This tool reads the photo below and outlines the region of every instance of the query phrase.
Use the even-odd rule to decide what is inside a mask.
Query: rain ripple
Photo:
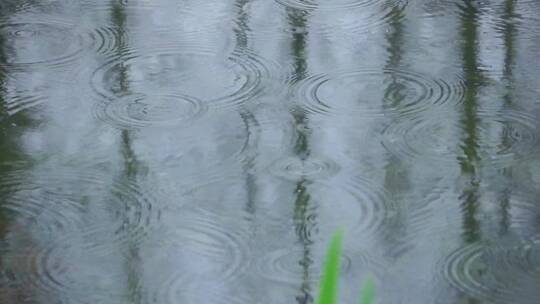
[[[477,244],[473,244],[461,248],[449,255],[443,262],[444,278],[448,280],[453,286],[468,295],[483,298],[487,298],[498,290],[504,290],[505,286],[495,278],[489,270],[489,265],[484,258],[485,253],[483,245]]]
[[[422,74],[407,71],[388,69],[379,70],[375,69],[366,69],[357,71],[315,75],[306,79],[299,84],[298,90],[299,98],[303,104],[306,112],[328,115],[350,115],[366,117],[376,117],[389,114],[409,115],[426,111],[436,105],[459,104],[463,98],[464,86],[463,80],[459,79],[452,83],[442,79],[434,79]]]
[[[30,176],[22,171],[14,171],[3,176],[0,182],[0,191],[6,202],[0,211],[5,214],[11,214],[10,218],[21,226],[10,225],[16,228],[13,233],[24,238],[26,232],[31,232],[32,237],[29,244],[20,249],[7,251],[4,257],[15,276],[13,282],[26,288],[30,287],[37,292],[45,294],[53,292],[60,297],[76,294],[90,296],[100,286],[100,291],[106,290],[111,293],[107,284],[109,277],[99,274],[101,280],[95,280],[96,273],[79,262],[82,260],[102,266],[111,261],[108,257],[124,252],[126,248],[134,248],[144,241],[160,219],[161,210],[156,204],[156,198],[133,182],[115,180],[99,174],[71,172],[56,172],[41,176]],[[73,299],[65,301],[71,303]]]
[[[249,248],[247,244],[247,235],[245,231],[237,228],[232,229],[224,226],[220,217],[206,210],[197,209],[185,213],[180,218],[177,225],[160,237],[156,247],[160,249],[157,254],[161,257],[157,260],[164,268],[159,270],[174,271],[164,282],[160,282],[158,290],[154,293],[148,295],[150,303],[175,303],[182,302],[181,300],[189,290],[189,286],[193,283],[202,284],[211,284],[213,288],[224,286],[244,274],[249,265]],[[158,277],[164,277],[161,273]]]
[[[283,158],[276,161],[270,166],[269,170],[275,175],[290,180],[298,180],[303,178],[311,180],[319,179],[335,175],[340,169],[339,165],[331,159],[311,157],[305,160],[295,157],[286,157],[288,158]]]
[[[78,237],[85,236],[93,240],[87,243],[88,248],[106,246],[111,242],[104,242],[100,245],[94,243],[100,243],[105,235],[108,240],[113,240],[119,246],[143,240],[152,227],[159,222],[161,210],[156,204],[156,196],[148,189],[143,190],[139,184],[132,181],[111,178],[98,173],[94,174],[87,172],[83,174],[69,171],[63,172],[50,172],[46,175],[40,176],[30,176],[23,171],[17,170],[4,175],[0,181],[0,193],[6,197],[6,203],[2,207],[3,211],[14,215],[18,220],[41,227],[41,232],[47,232],[53,235],[60,235]],[[109,212],[103,216],[106,220],[93,214],[93,212]]]
[[[496,9],[501,15],[489,21],[494,28],[504,37],[505,34],[507,38],[515,37],[519,39],[535,41],[538,40],[540,33],[539,27],[537,26],[540,21],[538,13],[540,6],[539,2],[535,0],[531,0],[527,1],[521,1],[514,3],[500,4]]]
[[[15,91],[13,96],[6,100],[4,107],[5,107],[5,113],[9,116],[13,116],[19,112],[34,108],[39,106],[43,103],[45,99],[44,95],[39,93],[35,94],[24,91]]]
[[[458,115],[456,119],[449,121],[437,116],[426,117],[421,116],[394,120],[383,132],[383,145],[393,154],[404,159],[430,159],[434,161],[456,162],[456,156],[460,155],[462,147],[458,145],[452,145],[453,139],[460,139],[463,135],[461,123]],[[504,111],[506,112],[492,114],[484,112],[478,113],[479,124],[476,131],[479,135],[478,144],[483,152],[488,150],[490,154],[483,157],[483,161],[492,165],[503,164],[509,161],[515,161],[529,156],[539,148],[540,140],[538,133],[538,121],[534,116],[520,111]],[[495,141],[493,134],[498,134]]]
[[[450,284],[465,294],[479,299],[486,300],[492,303],[537,303],[536,292],[537,286],[531,283],[540,279],[540,262],[539,255],[540,241],[527,241],[520,244],[503,246],[499,245],[471,244],[458,249],[452,253],[442,261],[443,276]]]
[[[292,26],[292,24],[284,24],[279,22],[279,19],[273,20],[261,19],[258,24],[258,32],[261,31],[268,35],[275,35],[281,32],[292,34],[320,33],[327,37],[333,37],[346,35],[351,37],[355,37],[360,33],[369,33],[385,27],[390,22],[394,22],[403,19],[405,10],[408,5],[408,1],[402,0],[381,1],[375,0],[312,1],[286,0],[276,0],[277,3],[288,8],[298,9],[302,11],[290,10],[283,13],[285,18],[296,18],[300,17],[306,21],[305,27]],[[256,10],[262,11],[264,7],[259,7],[267,4],[263,1],[254,1],[247,6],[247,10],[253,15],[262,14]],[[330,15],[328,18],[315,18],[317,14],[340,14],[335,16]],[[306,10],[308,13],[302,16]]]
[[[177,48],[156,50],[143,54],[132,52],[121,56],[117,56],[99,68],[94,72],[92,85],[99,98],[97,113],[99,117],[107,117],[110,123],[124,127],[127,125],[144,126],[165,121],[174,121],[191,119],[203,113],[207,107],[215,109],[238,107],[262,93],[262,82],[271,77],[270,64],[255,54],[245,50],[223,56],[211,50],[193,47]],[[155,96],[157,92],[163,92]]]
[[[37,19],[30,22],[11,23],[11,22],[0,24],[0,33],[2,31],[5,38],[4,44],[9,47],[5,62],[0,63],[0,69],[7,72],[18,71],[24,71],[29,69],[42,67],[53,68],[64,67],[80,59],[83,54],[85,48],[84,37],[73,30],[74,25],[62,20],[48,19],[44,21]],[[9,56],[9,48],[16,50],[16,56]],[[39,51],[36,51],[35,47],[39,47]]]
[[[93,267],[105,266],[108,261],[106,256],[94,256],[73,244],[71,240],[55,240],[50,243],[41,246],[37,245],[17,250],[17,254],[10,252],[3,256],[13,269],[7,269],[16,276],[11,280],[17,285],[26,288],[31,288],[35,294],[52,295],[61,303],[88,303],[84,301],[95,295],[96,291],[103,292],[108,292],[109,296],[120,296],[120,291],[111,293],[111,289],[101,285],[106,285],[111,278],[111,273],[99,277],[85,267],[94,262]],[[116,265],[107,265],[109,270],[113,270]],[[118,275],[114,279],[119,280],[122,278]],[[81,264],[81,259],[86,262]]]
[[[210,287],[204,286],[202,282],[195,286],[191,286],[182,291],[182,293],[175,296],[174,298],[167,302],[162,302],[157,298],[152,298],[146,301],[147,304],[154,303],[158,304],[161,303],[172,303],[195,304],[203,303],[208,304],[251,304],[255,303],[259,304],[263,302],[254,301],[243,294],[230,292],[221,292],[218,290],[214,290]]]
[[[162,221],[162,214],[166,211],[164,206],[158,205],[158,200],[159,194],[153,192],[146,188],[142,189],[138,183],[125,181],[112,181],[112,185],[109,185],[106,189],[107,193],[103,200],[102,213],[104,209],[110,213],[108,218],[104,215],[97,218],[89,218],[83,219],[83,225],[73,237],[78,238],[82,236],[85,241],[84,246],[88,252],[99,252],[105,254],[114,249],[111,245],[112,243],[117,248],[125,248],[137,246],[141,243],[145,242],[152,233],[159,228]]]
[[[152,126],[171,125],[190,121],[206,112],[206,108],[204,103],[192,97],[178,94],[159,95],[155,96],[135,95],[120,98],[113,102],[99,105],[96,109],[96,116],[112,125],[121,129],[130,128],[140,128]]]
[[[357,177],[340,183],[337,179],[316,181],[317,182],[302,181],[298,182],[293,193],[293,198],[297,208],[302,208],[301,216],[293,218],[296,232],[306,239],[314,241],[320,238],[319,233],[331,231],[340,228],[346,229],[350,235],[361,235],[366,242],[377,236],[385,236],[398,220],[400,208],[388,195],[384,190],[363,177]],[[274,227],[291,227],[291,219],[271,214],[265,215]],[[343,213],[351,216],[344,217]]]
[[[128,51],[129,40],[129,36],[126,32],[115,27],[109,26],[100,26],[92,29],[88,34],[88,38],[91,43],[92,47],[97,54],[101,54],[107,56],[114,54],[123,53]]]
[[[77,225],[76,215],[83,212],[83,207],[73,196],[73,192],[68,188],[61,191],[61,184],[55,184],[54,177],[40,180],[32,177],[25,170],[10,168],[8,172],[4,172],[0,180],[0,192],[3,202],[0,209],[3,214],[8,214],[10,218],[15,219],[29,227],[34,225],[40,228],[41,231],[47,232],[58,233],[72,229]]]
[[[377,5],[381,5],[388,7],[393,7],[397,6],[406,5],[408,1],[404,0],[393,0],[389,1],[373,0],[342,0],[332,1],[324,0],[320,1],[314,0],[275,0],[279,3],[286,6],[301,9],[323,9],[327,10],[342,9],[349,9],[356,8],[363,9],[371,7]]]
[[[300,249],[293,249],[287,248],[274,251],[262,257],[257,266],[259,274],[267,279],[278,282],[294,284],[301,282],[305,277],[305,271],[304,267],[309,269],[310,276],[309,278],[312,283],[316,282],[320,279],[322,262],[316,262],[309,258],[305,261],[301,262],[305,253]],[[351,259],[346,253],[341,255],[341,272],[345,274],[350,270],[351,264]],[[355,265],[362,264],[362,265],[366,264],[367,258],[361,257],[365,259],[358,259],[355,255]]]
[[[272,251],[260,258],[257,263],[257,274],[264,278],[276,282],[287,284],[299,284],[303,282],[307,279],[310,283],[317,283],[320,279],[322,272],[323,261],[314,261],[320,259],[310,255],[309,248],[307,257],[305,250],[285,248]],[[384,268],[384,264],[368,254],[364,252],[353,252],[346,249],[341,258],[341,273],[346,277],[354,266],[355,269],[361,268],[363,273],[371,273],[380,274]],[[310,275],[306,277],[306,271]]]
[[[537,25],[540,20],[537,13],[540,8],[540,3],[535,0],[527,0],[523,1],[489,1],[479,2],[472,5],[478,9],[479,17],[487,17],[482,19],[482,23],[488,28],[493,28],[505,39],[512,39],[516,38],[520,40],[537,40],[540,33],[539,28]],[[437,17],[454,15],[462,17],[467,8],[466,5],[457,3],[452,0],[440,0],[438,1],[425,1],[423,5],[428,17]]]

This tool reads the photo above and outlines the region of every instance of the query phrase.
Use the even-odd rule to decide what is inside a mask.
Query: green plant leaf
[[[363,286],[362,291],[361,297],[360,304],[372,304],[374,300],[374,285],[373,280],[371,276],[369,276]]]
[[[340,259],[342,247],[343,231],[339,229],[334,235],[328,247],[324,268],[321,280],[318,300],[316,304],[337,304],[340,267]]]

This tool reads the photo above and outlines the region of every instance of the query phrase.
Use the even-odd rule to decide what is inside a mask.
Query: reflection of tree
[[[479,12],[475,5],[476,2],[471,0],[464,0],[459,6],[461,14],[462,56],[462,61],[465,81],[467,86],[464,97],[463,108],[461,122],[464,137],[461,146],[463,153],[458,159],[461,169],[462,174],[467,176],[469,180],[460,197],[462,201],[463,215],[463,237],[467,243],[474,242],[480,239],[479,223],[477,217],[480,196],[479,191],[478,168],[477,164],[480,159],[478,150],[479,144],[478,124],[479,124],[477,97],[481,86],[483,78],[478,67],[478,36],[477,38]]]
[[[462,57],[462,62],[466,87],[463,104],[462,117],[460,120],[464,137],[460,146],[463,153],[458,159],[462,173],[468,180],[462,191],[460,197],[463,216],[462,229],[462,237],[466,243],[473,243],[479,241],[481,237],[480,226],[477,216],[480,203],[478,162],[480,161],[479,152],[479,137],[478,130],[479,118],[477,114],[478,110],[478,102],[477,97],[482,84],[483,78],[478,66],[478,26],[477,21],[479,17],[479,11],[475,6],[476,1],[472,0],[464,0],[459,5],[461,13]],[[467,297],[463,299],[470,303],[479,303],[475,298]]]
[[[514,42],[517,31],[514,23],[515,13],[515,0],[506,0],[503,18],[504,27],[502,28],[505,50],[504,64],[503,71],[503,76],[506,86],[506,92],[503,97],[503,108],[511,108],[513,105],[513,84],[514,82],[513,71],[515,56],[515,51]],[[510,186],[502,188],[499,193],[500,214],[500,233],[502,234],[508,231],[510,218],[509,214],[511,190]],[[504,125],[501,140],[501,147],[505,150],[510,148],[511,144],[511,134],[513,131],[511,125],[507,123]],[[509,180],[512,178],[512,167],[508,167],[501,170],[501,174]]]
[[[0,1],[0,17],[2,17],[4,18],[14,13],[17,9],[17,7],[19,4],[17,0],[2,0],[4,1]]]
[[[400,108],[400,103],[405,97],[397,93],[404,89],[397,74],[402,63],[404,38],[404,26],[403,21],[404,17],[403,12],[400,8],[394,7],[391,12],[391,18],[389,24],[389,29],[386,35],[388,56],[385,68],[385,77],[389,78],[387,87],[385,85],[384,100],[383,107],[394,108]],[[399,199],[398,196],[408,189],[408,174],[407,169],[401,161],[394,157],[390,156],[385,167],[384,188],[391,194],[393,199]],[[405,232],[403,221],[393,221],[391,226],[392,232],[386,236],[385,243],[395,248],[398,243],[405,238],[402,237]]]
[[[307,33],[306,29],[307,17],[307,13],[290,8],[287,9],[288,14],[289,24],[291,26],[293,34],[292,41],[292,54],[294,61],[295,82],[300,81],[306,77],[307,69],[306,51]],[[302,161],[306,160],[309,156],[310,152],[308,138],[307,117],[300,107],[293,112],[297,134],[297,138],[295,142],[294,150],[295,154],[299,156]]]
[[[32,126],[36,122],[23,111],[10,115],[9,110],[7,91],[8,85],[8,77],[9,69],[8,62],[9,54],[14,51],[10,45],[9,46],[4,32],[0,28],[0,163],[4,163],[13,162],[21,159],[21,152],[18,148],[19,145],[17,144],[19,137],[16,131]]]
[[[9,72],[8,59],[10,55],[14,50],[8,43],[4,32],[0,28],[0,176],[10,176],[9,172],[13,170],[14,164],[27,160],[20,146],[20,134],[26,129],[32,127],[36,123],[34,119],[27,114],[24,110],[10,115],[8,108],[8,86]],[[2,206],[8,198],[9,193],[5,193],[0,187],[0,240],[9,226],[10,217]]]
[[[402,99],[399,95],[392,93],[400,90],[400,84],[399,77],[396,73],[399,69],[401,64],[403,52],[402,47],[404,42],[403,39],[403,14],[401,10],[395,7],[391,13],[392,17],[389,23],[389,30],[386,36],[386,38],[388,45],[387,50],[389,55],[387,60],[385,69],[390,82],[388,86],[385,87],[385,92],[384,106],[392,108],[399,108],[399,104]],[[395,190],[403,183],[400,182],[399,167],[400,165],[398,160],[392,158],[385,167],[386,174],[385,183],[389,185],[386,189],[390,191]]]
[[[482,86],[484,80],[478,65],[478,20],[480,16],[480,12],[476,6],[477,2],[473,0],[463,0],[457,5],[460,10],[461,22],[461,28],[460,33],[462,38],[461,45],[461,59],[465,82],[467,86],[464,93],[462,116],[460,120],[463,136],[460,147],[463,154],[457,158],[460,165],[462,175],[465,181],[460,197],[462,213],[462,237],[465,243],[474,243],[481,240],[480,224],[477,217],[480,205],[480,196],[479,189],[480,185],[478,167],[478,162],[480,161],[479,150],[479,137],[478,126],[479,122],[478,111],[478,94]],[[463,303],[479,303],[479,301],[473,297],[463,295],[461,299]],[[478,270],[478,275],[482,274],[482,270]]]
[[[314,219],[309,215],[310,201],[311,199],[308,188],[310,181],[302,178],[297,182],[295,190],[294,219],[298,239],[302,247],[302,256],[299,262],[303,270],[303,279],[300,291],[300,295],[297,298],[298,303],[303,304],[313,302],[313,297],[311,293],[310,278],[310,269],[312,262],[311,246],[312,242],[310,234],[313,229],[315,224]],[[307,12],[299,11],[288,7],[287,11],[288,21],[293,33],[292,42],[292,54],[294,61],[295,81],[299,81],[305,78],[307,70],[306,50],[307,30],[306,32]],[[309,132],[307,126],[307,118],[304,112],[298,108],[293,113],[296,132],[296,139],[294,147],[294,153],[299,157],[301,161],[305,161],[310,155],[309,138]]]
[[[7,62],[7,56],[5,53],[5,39],[3,33],[0,31],[0,175],[5,176],[10,175],[5,171],[6,169],[5,164],[10,162],[15,156],[10,154],[14,152],[8,148],[14,146],[6,143],[13,141],[10,137],[13,133],[6,131],[7,113],[7,107],[5,99],[6,81],[6,75],[7,71],[3,68]],[[4,204],[6,200],[5,194],[0,188],[0,238],[3,238],[8,225],[8,215],[4,211],[2,204]]]
[[[140,303],[142,299],[140,293],[140,280],[138,270],[141,266],[141,260],[139,254],[138,244],[134,241],[129,240],[129,250],[127,260],[127,284],[130,303]],[[138,161],[136,160],[134,152],[131,147],[131,140],[129,134],[129,132],[124,130],[122,133],[122,153],[124,160],[124,171],[121,176],[122,182],[129,183],[136,182],[139,169]],[[122,225],[126,231],[117,231],[117,233],[131,233],[130,225],[134,225],[129,221],[131,220],[127,215]],[[116,194],[120,197],[120,201],[127,207],[134,202],[131,202],[129,197],[122,197],[122,194]]]
[[[256,145],[253,147],[248,145],[246,153],[248,156],[245,167],[246,175],[247,203],[245,208],[248,213],[252,215],[255,213],[255,204],[257,189],[256,179],[250,168],[255,165],[254,161],[256,154]],[[248,15],[244,9],[246,5],[250,0],[236,0],[236,6],[238,9],[238,13],[236,18],[237,22],[237,26],[234,31],[236,36],[236,52],[241,53],[247,49],[248,45],[248,34],[249,30],[248,21]],[[246,106],[240,110],[240,115],[246,129],[246,133],[249,138],[257,128],[258,124],[256,117]],[[251,142],[250,137],[247,142]]]
[[[386,39],[388,44],[387,50],[389,55],[387,60],[386,67],[387,72],[390,78],[390,84],[386,87],[385,98],[388,104],[384,105],[388,107],[399,107],[399,103],[403,100],[404,96],[396,93],[400,92],[403,88],[399,80],[399,76],[396,72],[399,68],[402,60],[403,52],[403,36],[404,32],[403,25],[403,11],[398,7],[394,7],[390,14],[392,16],[389,23],[389,30],[386,35]]]
[[[249,32],[248,19],[248,15],[244,9],[247,4],[251,0],[236,0],[235,4],[238,9],[238,13],[236,18],[237,22],[237,28],[235,28],[236,40],[236,48],[241,50],[247,48],[248,40],[247,33]]]
[[[8,64],[9,56],[14,50],[12,45],[8,45],[5,32],[0,28],[0,176],[2,181],[0,185],[0,242],[3,246],[8,233],[13,234],[13,238],[19,238],[27,240],[31,243],[31,248],[25,248],[27,255],[36,254],[33,249],[38,248],[26,227],[16,224],[16,213],[8,212],[9,208],[4,205],[13,200],[11,187],[3,188],[6,184],[6,179],[14,174],[23,174],[19,169],[31,169],[28,167],[20,168],[21,163],[30,164],[29,160],[24,154],[20,145],[20,136],[24,130],[35,125],[35,120],[25,111],[20,111],[10,116],[8,109],[8,82],[10,70]],[[9,248],[0,248],[0,303],[18,303],[32,299],[34,291],[30,286],[15,284],[13,273],[6,275],[5,269],[14,269],[14,271],[23,266],[13,263],[5,266],[4,254],[8,253],[13,254],[16,245],[8,244]],[[5,5],[0,4],[0,15],[6,17]],[[5,284],[4,280],[12,284]]]
[[[304,304],[313,302],[313,297],[311,293],[311,287],[309,283],[311,279],[310,268],[313,262],[312,259],[311,248],[312,242],[310,234],[315,224],[312,219],[309,218],[309,208],[311,196],[308,192],[309,181],[303,179],[297,183],[295,191],[296,196],[294,208],[294,222],[296,229],[297,236],[302,247],[302,255],[299,263],[302,267],[303,270],[302,275],[303,280],[301,285],[300,294],[297,298],[298,304]]]
[[[117,83],[118,92],[114,92],[121,96],[129,94],[130,90],[129,86],[128,69],[124,62],[126,45],[124,39],[126,32],[126,25],[127,17],[124,6],[118,1],[112,0],[111,18],[117,32],[116,38],[119,39],[116,51],[116,55],[120,61],[117,78],[118,84]],[[128,256],[126,260],[128,297],[130,303],[140,303],[142,299],[140,293],[140,280],[138,270],[141,266],[141,261],[139,255],[139,249],[137,243],[131,239],[127,234],[128,244]],[[121,131],[121,151],[124,161],[123,171],[119,177],[120,183],[131,184],[137,183],[137,178],[139,174],[140,164],[132,147],[132,136],[129,130],[125,129]],[[121,225],[122,229],[115,233],[130,233],[132,224],[128,214]],[[133,204],[129,197],[122,197],[122,193],[116,194],[127,210],[130,204]]]
[[[116,33],[115,39],[118,39],[117,44],[116,52],[116,56],[121,60],[119,66],[119,70],[117,71],[118,91],[113,93],[120,94],[125,94],[129,92],[129,86],[128,81],[129,81],[127,68],[122,59],[125,57],[126,41],[124,41],[126,33],[126,25],[127,17],[124,6],[117,1],[112,0],[112,6],[111,15],[112,21],[115,27]]]
[[[254,215],[256,210],[256,206],[255,205],[257,193],[257,188],[256,177],[252,172],[251,167],[255,166],[254,160],[256,155],[256,151],[251,151],[251,149],[256,150],[257,146],[253,147],[250,146],[246,148],[249,149],[246,153],[248,157],[245,164],[246,178],[247,200],[245,209],[249,214]],[[252,136],[252,131],[253,126],[257,126],[258,122],[254,116],[250,111],[242,111],[240,114],[246,129],[246,133],[248,137]]]

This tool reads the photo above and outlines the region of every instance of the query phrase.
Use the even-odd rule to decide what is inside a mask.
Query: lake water
[[[540,303],[540,0],[525,0],[1,0],[0,5],[0,303],[79,304],[252,304],[315,303],[327,244],[337,228],[345,231],[339,303],[357,303],[362,283],[371,275],[375,285],[377,303]]]

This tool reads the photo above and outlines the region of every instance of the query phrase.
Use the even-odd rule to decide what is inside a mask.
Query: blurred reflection
[[[0,303],[105,303],[109,304],[192,303],[271,304],[282,298],[302,304],[313,304],[329,229],[351,227],[344,258],[342,303],[356,303],[359,281],[370,271],[375,276],[380,303],[506,303],[503,292],[536,301],[539,260],[537,201],[540,174],[537,102],[538,21],[534,14],[540,7],[535,1],[500,0],[414,1],[339,0],[335,2],[286,0],[182,1],[66,0],[0,1]]]
[[[21,286],[16,284],[21,274],[13,271],[19,269],[23,273],[23,265],[15,265],[9,260],[10,250],[19,250],[20,255],[26,254],[30,255],[35,254],[32,237],[27,222],[31,222],[35,219],[19,219],[19,214],[13,211],[9,205],[15,198],[14,191],[21,180],[12,181],[16,174],[21,174],[30,168],[30,162],[24,153],[21,141],[21,137],[27,129],[35,125],[35,121],[27,112],[23,111],[10,115],[9,110],[9,98],[8,90],[10,83],[9,56],[13,56],[15,51],[12,45],[8,45],[5,30],[0,27],[0,303],[22,303],[35,299],[34,292],[30,286]],[[7,18],[10,11],[16,4],[12,2],[1,2],[0,7],[1,16]]]
[[[477,217],[480,201],[479,187],[480,185],[480,176],[478,170],[478,163],[480,159],[478,151],[479,147],[479,138],[478,127],[480,120],[477,114],[478,109],[477,98],[483,82],[483,77],[478,67],[478,26],[479,12],[476,1],[466,0],[459,4],[461,15],[462,55],[462,60],[464,75],[467,86],[464,97],[461,122],[464,137],[461,146],[463,155],[458,158],[461,168],[461,172],[467,179],[460,197],[463,215],[463,237],[466,242],[471,243],[480,240],[480,224]]]
[[[314,218],[308,218],[311,198],[309,192],[310,181],[303,178],[296,183],[295,191],[294,212],[294,221],[299,242],[302,247],[302,256],[299,262],[303,270],[303,281],[300,289],[300,293],[296,299],[299,304],[313,303],[312,287],[310,285],[311,276],[310,269],[313,263],[311,251],[312,243],[311,234],[316,223]],[[306,77],[307,69],[306,49],[307,39],[307,20],[309,15],[305,12],[288,7],[287,12],[288,21],[292,34],[292,54],[294,61],[294,74],[296,82],[300,81]],[[293,113],[294,119],[294,126],[296,133],[293,152],[303,162],[310,157],[309,134],[308,119],[301,108],[297,108]]]
[[[515,106],[512,98],[515,79],[513,73],[515,62],[515,40],[517,32],[514,22],[516,17],[515,10],[515,0],[505,0],[503,20],[504,20],[504,26],[502,30],[503,34],[503,39],[505,51],[504,55],[503,78],[506,88],[506,92],[503,96],[503,110],[511,109]],[[499,193],[500,215],[500,229],[499,233],[502,235],[508,232],[510,221],[510,203],[512,190],[510,186],[506,186],[501,189]],[[501,145],[504,149],[508,149],[511,145],[511,140],[512,128],[510,124],[506,122],[502,132]],[[501,173],[508,182],[512,181],[512,167],[501,168]]]
[[[125,56],[125,51],[128,47],[122,39],[126,36],[127,32],[126,27],[127,15],[124,7],[121,2],[112,0],[111,5],[111,19],[117,33],[116,37],[121,37],[115,53],[120,61],[118,75],[117,79],[118,83],[119,92],[115,92],[122,96],[128,94],[130,90],[129,85],[129,81],[128,68],[123,61]],[[142,299],[141,291],[142,283],[139,276],[142,268],[143,263],[139,254],[139,244],[128,237],[128,252],[125,260],[127,295],[129,303],[141,303]],[[123,159],[124,165],[119,177],[121,184],[137,184],[137,178],[139,174],[140,164],[136,156],[132,146],[132,137],[129,130],[121,130],[121,154]],[[117,234],[128,233],[133,230],[129,216],[126,216],[121,226],[124,231],[116,231]],[[120,196],[119,201],[124,202],[124,206],[131,206],[130,197],[122,197],[122,193],[116,194],[112,194]],[[125,212],[129,214],[129,210],[120,210],[120,212]]]
[[[246,186],[247,196],[245,209],[249,214],[254,215],[256,208],[255,204],[257,189],[256,178],[252,170],[255,165],[254,161],[256,156],[257,142],[246,149],[247,159],[244,166],[246,174]],[[248,33],[250,29],[248,25],[249,17],[245,9],[250,2],[250,0],[236,0],[235,5],[238,10],[236,18],[236,26],[234,31],[236,39],[236,52],[241,53],[248,48]],[[248,108],[242,108],[240,111],[240,115],[246,129],[246,135],[254,138],[258,123],[256,117]]]

